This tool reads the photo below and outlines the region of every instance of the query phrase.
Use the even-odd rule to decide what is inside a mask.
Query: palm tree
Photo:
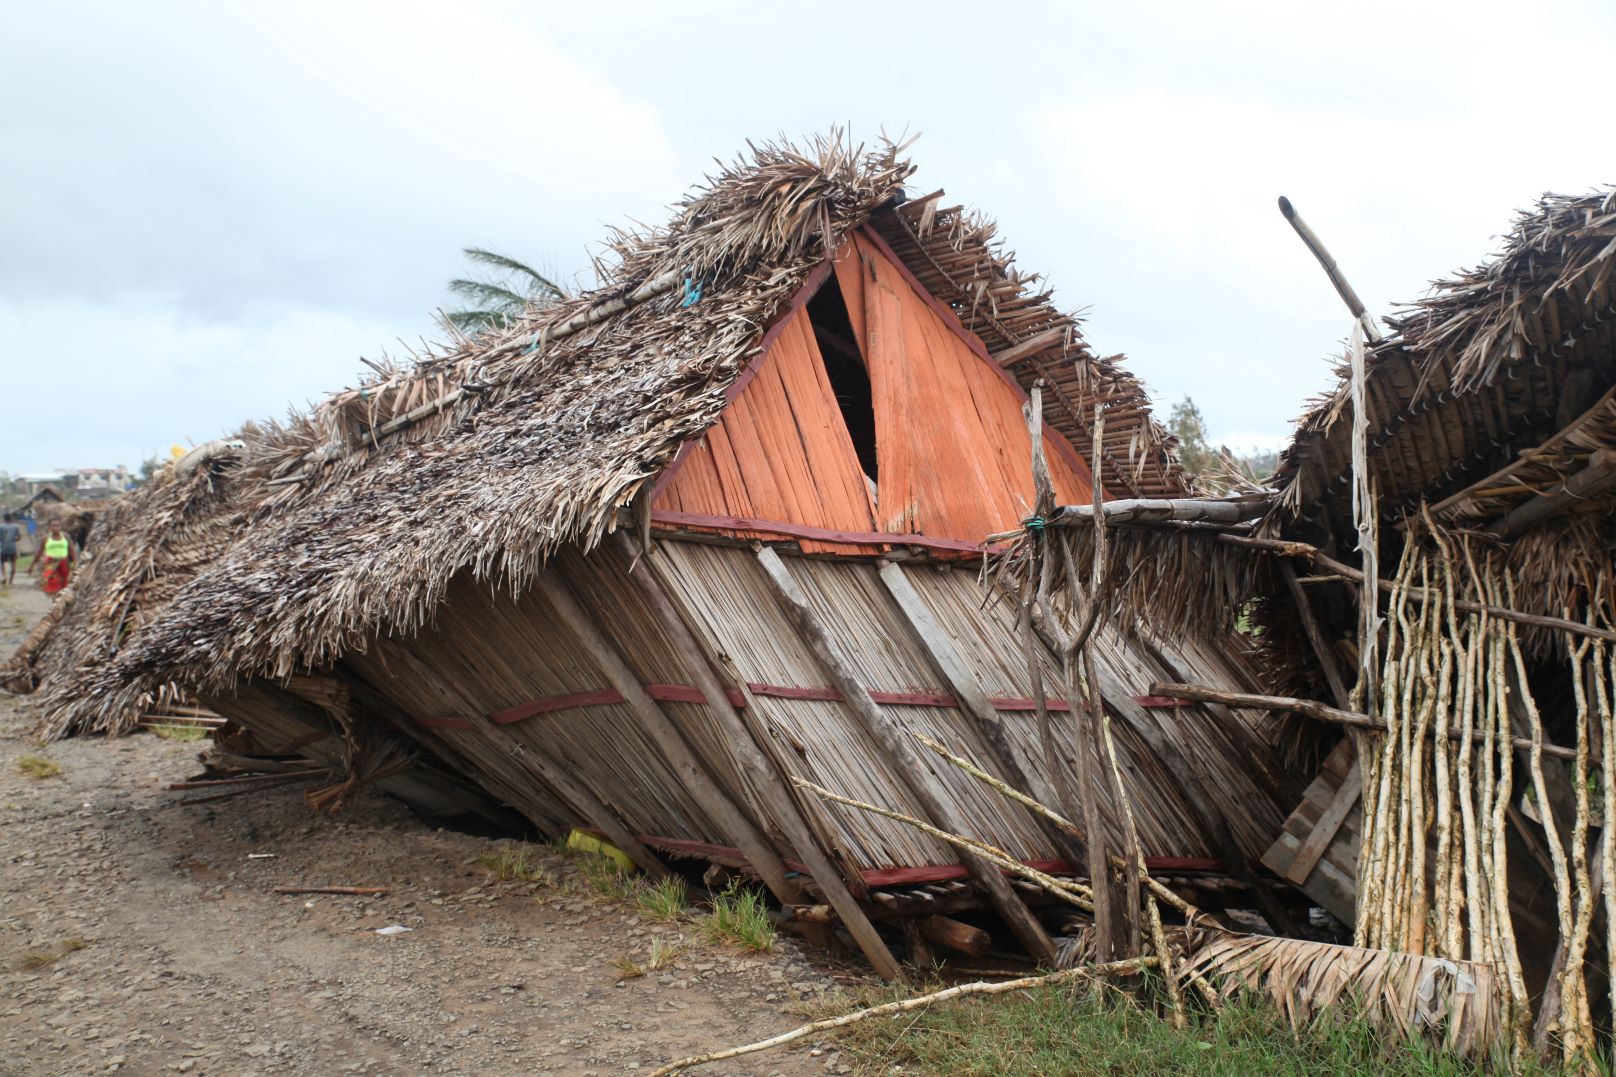
[[[457,278],[449,281],[449,291],[470,304],[467,309],[445,312],[444,319],[463,332],[470,333],[509,326],[528,306],[547,306],[571,298],[565,288],[519,260],[478,247],[463,249],[466,257],[474,263],[495,270],[492,279]]]

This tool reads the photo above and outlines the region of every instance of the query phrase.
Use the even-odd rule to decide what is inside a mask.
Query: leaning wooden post
[[[756,555],[782,611],[794,625],[829,674],[850,707],[893,760],[901,777],[927,813],[941,826],[959,833],[969,831],[946,791],[915,750],[908,733],[876,704],[866,689],[833,646],[825,626],[800,585],[771,547],[760,545]],[[960,859],[1025,948],[1036,959],[1052,965],[1057,956],[1051,938],[997,868],[970,852],[959,850]]]
[[[965,713],[973,719],[990,758],[1012,784],[1045,805],[1059,803],[1054,787],[1036,766],[1024,766],[1014,746],[1007,735],[1001,717],[957,648],[953,637],[935,617],[900,564],[891,560],[882,562],[879,571],[881,579],[925,651]],[[1034,818],[1059,853],[1075,866],[1085,855],[1084,842],[1035,813]]]
[[[628,576],[638,585],[650,610],[684,658],[696,684],[728,738],[729,746],[740,769],[750,776],[754,788],[826,898],[879,975],[886,979],[899,979],[902,969],[814,836],[810,827],[729,697],[705,653],[666,592],[651,575],[646,556],[635,563],[635,552],[624,537],[619,536],[619,546],[633,567]]]
[[[637,676],[551,568],[539,571],[534,582],[560,620],[572,632],[640,720],[645,731],[689,793],[718,826],[733,839],[755,871],[782,904],[802,904],[801,890],[787,878],[785,864],[758,827],[738,808],[715,781],[660,706],[646,693]]]
[[[881,563],[879,574],[886,588],[963,711],[972,718],[994,762],[1012,783],[1043,804],[1057,803],[1053,788],[1041,772],[1023,765],[1014,746],[1005,732],[1003,721],[976,677],[958,651],[953,638],[935,617],[900,564],[889,560]]]

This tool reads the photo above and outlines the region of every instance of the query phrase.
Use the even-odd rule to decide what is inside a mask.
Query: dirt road
[[[786,938],[772,955],[753,957],[703,944],[691,926],[656,924],[584,887],[568,860],[545,853],[554,884],[492,883],[477,859],[500,846],[493,840],[428,828],[394,801],[372,793],[337,818],[311,816],[295,786],[189,807],[162,786],[195,774],[198,745],[141,735],[40,745],[29,737],[29,703],[0,695],[0,1072],[8,1077],[116,1073],[139,1075],[400,1074],[617,1074],[648,1070],[675,1056],[749,1041],[800,1023],[798,1001],[849,984],[854,975],[807,958]],[[809,1044],[697,1073],[808,1075],[849,1071],[831,1044]],[[0,593],[0,651],[8,653],[46,606],[37,590],[21,587]],[[687,949],[661,973],[620,980],[617,958],[643,959],[659,936]],[[277,896],[278,885],[386,885],[380,899]],[[21,767],[27,756],[59,765],[57,776],[29,777]],[[391,924],[412,929],[389,937],[376,932]]]

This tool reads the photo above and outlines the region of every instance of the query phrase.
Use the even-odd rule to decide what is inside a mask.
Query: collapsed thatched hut
[[[1049,649],[1024,654],[1010,603],[985,601],[977,571],[987,537],[1019,523],[1033,502],[1026,391],[1041,380],[1051,477],[1062,499],[1172,497],[1186,484],[1140,384],[1113,359],[1094,355],[1071,318],[996,244],[991,223],[904,188],[912,169],[890,145],[866,154],[831,140],[809,150],[765,145],[681,202],[667,228],[615,237],[600,289],[331,398],[302,424],[209,462],[192,483],[229,473],[230,537],[95,663],[79,664],[52,698],[54,731],[117,730],[142,697],[173,683],[285,750],[342,754],[359,779],[414,756],[461,774],[547,831],[595,827],[656,873],[667,856],[697,856],[755,873],[804,925],[839,919],[883,973],[895,966],[872,920],[990,905],[1032,954],[1054,957],[1046,926],[999,872],[907,826],[799,796],[790,775],[982,837],[1022,859],[1074,871],[1069,843],[956,769],[920,758],[911,734],[927,733],[1037,795],[1055,778],[1030,717],[1029,661],[1054,668]],[[1145,691],[1151,680],[1197,680],[1240,691],[1257,680],[1240,647],[1199,634],[1126,638],[1109,628],[1098,637],[1098,688],[1115,720],[1143,847],[1155,868],[1181,886],[1231,898],[1268,887],[1248,870],[1298,795],[1260,715],[1213,705],[1168,709]],[[1098,406],[1107,416],[1097,454],[1087,426]],[[1058,731],[1056,772],[1076,743]]]
[[[1616,196],[1547,197],[1517,221],[1501,255],[1435,287],[1430,297],[1391,317],[1389,336],[1357,342],[1340,368],[1340,385],[1304,415],[1267,496],[1200,504],[1141,525],[1114,569],[1147,560],[1142,584],[1199,573],[1223,582],[1178,606],[1177,616],[1224,621],[1251,603],[1293,677],[1290,696],[1240,697],[1195,685],[1158,683],[1163,695],[1292,710],[1345,733],[1326,739],[1323,765],[1262,860],[1354,927],[1358,945],[1489,965],[1516,1035],[1583,1060],[1607,1014],[1616,894],[1607,822],[1616,809],[1616,580],[1611,558],[1616,536]]]

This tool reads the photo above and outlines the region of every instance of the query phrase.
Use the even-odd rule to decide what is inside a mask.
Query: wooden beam
[[[1504,539],[1511,538],[1579,503],[1607,492],[1616,484],[1616,451],[1602,449],[1592,454],[1587,464],[1555,488],[1521,503],[1504,515],[1485,525],[1484,530]]]
[[[758,827],[733,802],[696,755],[660,706],[645,692],[638,677],[552,568],[546,567],[535,576],[536,588],[584,649],[592,657],[641,722],[642,729],[661,752],[666,763],[705,812],[742,851],[749,863],[782,904],[802,904],[801,890],[789,880],[782,859]]]
[[[1359,713],[1331,707],[1317,701],[1299,698],[1231,692],[1198,685],[1158,682],[1151,686],[1151,693],[1204,702],[1214,702],[1238,708],[1291,711],[1325,722],[1384,732],[1387,727],[1384,720]],[[1541,750],[1545,756],[1563,759],[1575,759],[1575,750],[1545,743]],[[1517,749],[1531,749],[1531,740],[1512,736],[1511,743]],[[1449,739],[1460,740],[1465,735],[1460,731],[1449,731]],[[1473,731],[1472,740],[1484,742],[1485,734]]]
[[[898,773],[935,824],[956,833],[968,833],[970,829],[944,787],[919,756],[908,733],[871,699],[852,669],[836,651],[824,624],[800,585],[771,547],[759,546],[756,557],[780,607],[847,698],[848,706],[890,756]],[[996,867],[969,852],[958,850],[959,857],[1025,948],[1037,960],[1052,964],[1057,959],[1052,939]]]
[[[1003,367],[1008,367],[1019,361],[1036,354],[1066,339],[1069,330],[1068,326],[1060,326],[1035,335],[1010,347],[992,355],[993,360]]]
[[[992,762],[1012,784],[1046,806],[1058,803],[1056,790],[1038,767],[1025,765],[1006,731],[996,706],[959,653],[954,638],[937,619],[913,585],[901,563],[885,560],[878,571],[881,579],[930,660],[953,693],[955,704],[973,720]],[[1077,863],[1083,858],[1083,844],[1036,813],[1033,818],[1062,855]]]
[[[1305,884],[1319,861],[1361,797],[1362,783],[1359,761],[1355,757],[1352,765],[1325,811],[1294,857],[1285,877],[1300,887]]]
[[[982,929],[942,915],[934,914],[919,920],[916,925],[921,936],[926,939],[968,955],[979,957],[988,953],[991,947],[990,933]]]
[[[1056,803],[1054,790],[1041,772],[1024,765],[1006,731],[998,710],[958,651],[953,637],[936,618],[897,561],[881,562],[879,574],[884,585],[961,709],[973,719],[995,763],[1010,781],[1045,805]]]
[[[1344,709],[1349,705],[1350,697],[1335,657],[1330,648],[1314,615],[1309,598],[1297,577],[1294,567],[1287,561],[1280,563],[1280,570],[1295,603],[1306,635],[1320,665],[1337,706]]]
[[[1101,510],[1107,525],[1176,522],[1239,523],[1259,518],[1269,509],[1272,499],[1267,494],[1233,499],[1122,499],[1105,502]],[[1089,526],[1095,517],[1095,507],[1087,504],[1060,506],[1045,523],[1049,526]]]
[[[1343,301],[1362,326],[1368,339],[1377,343],[1382,339],[1382,335],[1374,320],[1367,313],[1364,305],[1321,240],[1298,214],[1288,199],[1282,196],[1278,199],[1280,211],[1315,257]]]
[[[626,538],[618,534],[619,553],[634,567],[628,576],[639,588],[649,609],[682,656],[710,710],[726,734],[730,750],[739,769],[750,778],[753,789],[782,830],[796,854],[879,975],[888,980],[901,976],[900,966],[821,847],[790,789],[733,703],[705,651],[648,564],[655,555],[654,549],[636,561],[636,552]]]

